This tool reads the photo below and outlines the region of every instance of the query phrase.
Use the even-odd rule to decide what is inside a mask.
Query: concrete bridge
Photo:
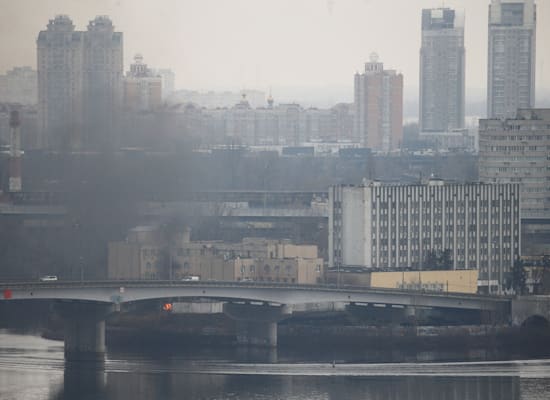
[[[245,345],[273,347],[277,345],[277,322],[290,316],[294,306],[315,303],[339,303],[399,307],[409,315],[414,315],[416,308],[477,310],[497,315],[509,314],[510,299],[475,295],[420,292],[351,287],[270,284],[263,283],[144,281],[121,281],[87,282],[42,282],[0,283],[0,301],[31,301],[56,300],[56,309],[65,321],[65,355],[68,360],[79,359],[102,359],[105,351],[105,319],[108,314],[119,311],[121,304],[152,300],[195,299],[214,299],[225,302],[224,313],[237,322],[237,343]]]

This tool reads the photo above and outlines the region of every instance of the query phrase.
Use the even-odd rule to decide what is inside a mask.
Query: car
[[[198,276],[187,276],[182,278],[182,281],[199,281],[200,279],[200,277]]]
[[[53,275],[46,275],[48,276],[44,276],[40,277],[40,281],[45,282],[53,281],[57,281],[58,279],[58,277]]]

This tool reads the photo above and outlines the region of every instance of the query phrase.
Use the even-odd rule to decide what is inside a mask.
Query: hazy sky
[[[25,65],[36,66],[36,36],[56,14],[69,14],[78,30],[84,30],[89,20],[97,15],[106,14],[112,18],[117,31],[124,32],[125,70],[136,52],[141,52],[149,66],[172,68],[176,74],[176,87],[205,90],[255,88],[268,91],[272,86],[275,98],[278,92],[294,86],[306,89],[341,91],[351,100],[353,73],[362,69],[371,52],[377,52],[387,68],[396,69],[404,74],[406,97],[416,96],[418,84],[421,9],[445,5],[465,11],[466,20],[466,85],[470,94],[483,94],[486,84],[487,50],[487,16],[489,0],[211,0],[0,0],[0,74],[14,66]],[[550,0],[538,0],[537,49],[537,89],[550,90],[550,38],[550,19]]]

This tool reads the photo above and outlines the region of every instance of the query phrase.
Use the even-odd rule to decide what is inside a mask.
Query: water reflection
[[[87,374],[84,383],[81,370],[77,373],[66,373],[64,391],[51,398],[56,400],[69,399],[131,399],[135,400],[156,399],[241,399],[294,399],[298,400],[317,399],[411,400],[517,400],[542,399],[541,393],[547,393],[550,386],[548,380],[526,380],[522,383],[518,377],[326,377],[282,376],[203,375],[172,373],[162,373],[158,374],[110,372],[105,386],[102,380]]]
[[[418,359],[441,359],[442,355],[429,353],[419,355],[410,363],[374,363],[353,364],[328,361],[333,354],[324,352],[311,363],[299,362],[289,354],[257,351],[186,351],[147,351],[135,349],[128,353],[110,352],[105,363],[64,363],[62,344],[33,337],[0,333],[0,399],[39,400],[100,399],[104,400],[125,399],[139,400],[152,399],[172,400],[191,399],[212,400],[216,399],[265,400],[287,399],[294,400],[340,399],[365,400],[547,400],[550,392],[550,361],[477,362],[419,363]],[[402,355],[396,354],[389,358],[403,359]],[[378,353],[370,358],[382,358]]]
[[[244,346],[241,346],[236,349],[235,355],[237,362],[262,363],[278,363],[278,353],[277,349],[271,348],[252,348]]]
[[[54,397],[56,399],[75,399],[88,400],[106,398],[107,394],[106,390],[107,384],[107,373],[105,372],[103,363],[83,363],[74,362],[65,364],[63,390]]]

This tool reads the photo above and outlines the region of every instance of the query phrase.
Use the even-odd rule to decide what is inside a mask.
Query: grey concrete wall
[[[550,296],[524,296],[512,300],[511,320],[514,326],[521,326],[529,317],[536,316],[541,316],[550,322]]]

